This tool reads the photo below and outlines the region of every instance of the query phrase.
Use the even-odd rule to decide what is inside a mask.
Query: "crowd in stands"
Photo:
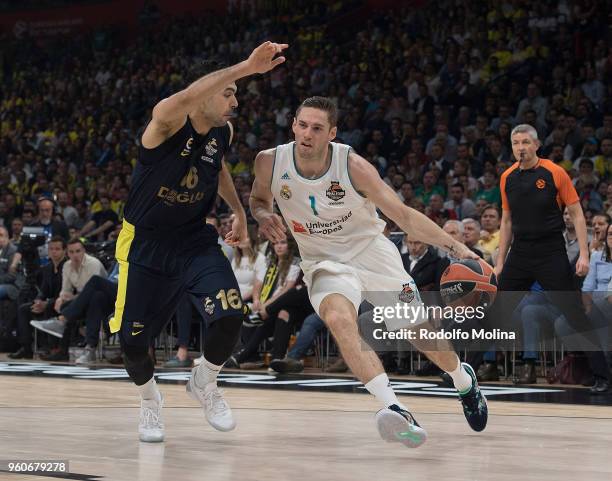
[[[493,264],[497,261],[501,201],[498,177],[513,163],[509,131],[520,122],[535,126],[542,144],[539,154],[563,166],[572,178],[587,219],[592,260],[587,286],[601,288],[610,267],[610,219],[612,209],[612,52],[608,22],[609,4],[596,0],[566,0],[533,4],[524,0],[460,2],[445,0],[411,8],[354,17],[346,2],[299,2],[300,8],[287,1],[261,15],[246,2],[237,2],[231,15],[157,20],[141,28],[135,39],[126,38],[119,30],[107,29],[70,40],[1,37],[0,140],[0,230],[0,298],[16,304],[18,342],[14,347],[24,357],[32,357],[30,320],[54,318],[55,326],[45,326],[58,340],[50,359],[65,360],[74,320],[87,319],[85,362],[94,360],[100,324],[112,309],[112,288],[97,286],[88,302],[101,302],[104,307],[88,311],[87,305],[73,307],[91,279],[106,280],[104,267],[87,270],[87,278],[75,279],[69,265],[94,262],[84,250],[87,243],[115,240],[120,229],[132,171],[137,160],[139,134],[156,102],[187,85],[191,66],[206,58],[223,58],[229,65],[245,57],[263,38],[290,43],[287,62],[267,76],[256,76],[239,83],[234,141],[226,160],[247,213],[256,152],[292,140],[291,125],[296,106],[309,95],[327,95],[340,107],[338,138],[372,163],[405,204],[422,212]],[[285,358],[289,333],[305,319],[302,330],[311,339],[323,327],[316,315],[303,311],[291,318],[291,309],[270,309],[280,299],[299,290],[300,278],[293,247],[258,243],[255,225],[250,232],[254,243],[235,251],[224,245],[239,279],[243,297],[252,302],[253,333],[244,338],[233,362],[261,364],[256,352],[260,341],[273,335],[284,340],[276,344],[274,358],[283,369],[300,370],[294,362],[309,349],[300,341]],[[18,294],[24,283],[22,255],[17,250],[24,227],[42,227],[49,240],[40,253],[42,267],[37,298],[21,302]],[[405,266],[422,289],[435,287],[445,256],[429,246],[399,238]],[[232,223],[227,207],[219,199],[214,214],[221,239]],[[576,233],[567,217],[566,243],[570,260],[577,257]],[[186,364],[188,335],[181,340],[174,366]],[[266,271],[276,264],[279,278],[266,285]]]

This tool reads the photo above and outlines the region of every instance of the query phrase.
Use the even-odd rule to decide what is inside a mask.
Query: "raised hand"
[[[266,41],[253,50],[246,62],[249,66],[252,73],[258,73],[262,74],[267,72],[286,61],[286,57],[282,56],[277,57],[275,56],[288,47],[288,44],[279,44],[268,41]]]

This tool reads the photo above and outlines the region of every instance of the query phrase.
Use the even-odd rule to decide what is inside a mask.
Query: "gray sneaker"
[[[90,347],[88,346],[76,360],[75,363],[78,364],[87,364],[94,363],[96,360],[96,348],[94,347]]]
[[[58,318],[51,318],[51,319],[39,321],[40,320],[33,320],[29,322],[33,327],[53,336],[60,338],[62,339],[65,328],[65,323],[60,321]]]

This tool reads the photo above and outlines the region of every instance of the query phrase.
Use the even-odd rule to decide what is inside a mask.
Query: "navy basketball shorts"
[[[127,345],[149,346],[154,338],[158,336],[175,312],[182,295],[188,292],[202,319],[207,325],[219,319],[230,316],[243,315],[247,309],[242,300],[239,287],[229,261],[217,243],[204,243],[193,237],[168,234],[152,233],[135,227],[124,220],[122,230],[117,241],[116,256],[119,266],[119,283],[114,315],[110,321],[111,334],[118,332]]]

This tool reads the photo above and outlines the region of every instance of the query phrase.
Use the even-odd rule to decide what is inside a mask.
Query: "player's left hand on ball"
[[[234,247],[243,246],[248,242],[248,235],[247,230],[246,219],[244,219],[239,216],[233,215],[232,229],[228,233],[225,238],[225,242],[230,246]]]
[[[450,252],[451,255],[459,259],[468,259],[479,260],[480,258],[478,255],[468,248],[465,244],[458,243],[454,246],[454,250]]]

